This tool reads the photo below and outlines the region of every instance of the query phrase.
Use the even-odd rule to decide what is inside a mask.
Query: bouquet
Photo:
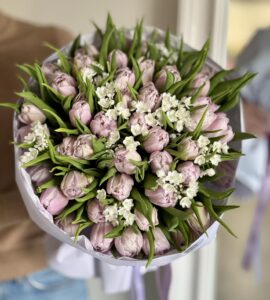
[[[60,50],[48,45],[55,53],[41,64],[23,64],[18,67],[30,76],[30,81],[24,82],[24,91],[17,93],[20,99],[16,104],[4,103],[0,105],[15,109],[14,128],[17,182],[31,217],[38,225],[57,238],[111,263],[128,265],[149,263],[162,264],[203,246],[216,235],[218,221],[232,234],[234,234],[221,218],[223,212],[237,207],[227,204],[227,199],[233,191],[231,187],[237,163],[225,164],[240,158],[239,143],[234,143],[236,149],[232,149],[230,142],[251,137],[248,133],[239,133],[239,109],[240,89],[255,75],[248,73],[238,78],[230,78],[231,71],[223,70],[208,58],[209,40],[200,51],[192,50],[170,33],[150,28],[144,29],[141,21],[133,30],[117,29],[109,15],[104,32],[96,25],[96,31],[89,36],[78,36],[73,42]]]

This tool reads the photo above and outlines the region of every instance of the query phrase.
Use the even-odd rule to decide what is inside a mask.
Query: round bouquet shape
[[[44,230],[62,242],[68,243],[97,258],[116,265],[163,265],[209,243],[215,236],[220,223],[233,234],[221,218],[223,212],[236,207],[227,205],[227,199],[233,191],[232,187],[238,158],[241,156],[239,140],[251,136],[240,132],[239,91],[254,75],[248,74],[238,78],[230,78],[230,72],[223,70],[208,58],[209,41],[198,52],[190,48],[170,33],[153,28],[145,28],[139,22],[133,30],[117,29],[109,16],[104,32],[99,29],[85,36],[80,36],[60,50],[50,46],[55,52],[41,64],[19,66],[31,77],[22,92],[16,94],[21,98],[16,104],[1,104],[15,109],[14,128],[16,171],[17,183],[31,218]]]

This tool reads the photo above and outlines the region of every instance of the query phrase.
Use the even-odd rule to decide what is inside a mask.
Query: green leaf
[[[61,63],[60,67],[65,73],[70,74],[71,72],[71,66],[69,62],[68,58],[62,51],[57,48],[53,46],[48,43],[45,43],[45,47],[46,46],[57,53],[59,59]]]
[[[92,147],[94,151],[94,153],[98,153],[106,149],[105,146],[105,140],[106,139],[102,138],[97,139],[93,137],[91,141],[92,141]]]
[[[58,186],[60,183],[62,181],[58,179],[60,178],[55,177],[42,184],[38,186],[36,190],[38,192],[36,193],[41,193],[42,191],[51,187]]]
[[[203,224],[201,219],[200,214],[198,210],[198,208],[196,204],[196,203],[193,202],[191,205],[191,207],[196,217],[201,228],[203,232],[207,234],[206,231],[206,229]]]
[[[74,241],[74,243],[76,243],[81,232],[85,229],[89,227],[94,223],[90,221],[87,221],[87,222],[79,224],[79,226],[75,234]]]
[[[64,133],[72,135],[79,135],[79,131],[76,129],[60,128],[54,130],[55,132]]]
[[[241,207],[237,205],[213,205],[213,208],[215,212],[219,215],[220,215],[227,211],[235,209]]]
[[[17,64],[16,66],[22,71],[24,72],[34,79],[37,80],[36,71],[34,67],[32,65],[28,64],[21,64],[23,65]]]
[[[149,250],[150,248],[149,254],[148,261],[146,265],[146,268],[148,268],[148,267],[151,263],[154,257],[155,252],[154,235],[152,229],[150,228],[146,233],[147,238],[149,242]]]
[[[169,27],[166,32],[165,39],[165,45],[168,50],[171,50],[171,35]]]
[[[222,103],[218,111],[221,112],[225,112],[229,111],[239,104],[240,100],[240,94],[235,95],[233,98],[230,98],[230,96]]]
[[[134,87],[134,88],[136,91],[139,87],[142,81],[142,73],[138,64],[137,60],[135,60],[133,56],[130,56],[130,61],[131,59],[133,69],[135,76],[136,81]]]
[[[100,181],[99,186],[100,186],[106,181],[110,178],[114,176],[117,172],[117,169],[115,168],[110,168],[104,176]]]
[[[84,202],[77,202],[73,201],[71,202],[75,204],[73,204],[70,206],[65,208],[58,217],[62,220],[66,218],[67,216],[76,211],[82,206],[84,205]]]
[[[82,124],[81,120],[78,118],[75,119],[76,126],[79,132],[83,134],[91,134],[91,132],[89,128],[83,123]]]
[[[109,46],[110,40],[115,29],[114,27],[109,30],[105,32],[102,42],[99,55],[99,63],[105,67],[108,55]]]
[[[234,135],[233,141],[244,140],[251,139],[255,139],[256,137],[256,136],[250,133],[244,132],[235,132]]]
[[[0,107],[10,108],[14,110],[18,113],[20,112],[19,107],[20,109],[20,104],[18,103],[0,103]]]
[[[176,217],[181,220],[186,220],[193,212],[191,210],[187,210],[185,211],[170,207],[166,208],[163,208],[161,209],[165,211],[169,214]]]
[[[87,201],[96,197],[96,192],[90,191],[92,192],[87,193],[86,195],[79,198],[76,198],[75,200],[80,203],[86,202]]]
[[[122,224],[118,225],[117,227],[115,227],[108,233],[103,237],[107,238],[114,238],[122,235],[122,233],[124,229],[124,225]]]
[[[163,90],[161,90],[161,92],[166,91],[166,93],[169,89],[174,83],[175,79],[174,80],[174,75],[169,71],[167,71],[166,74],[167,74],[166,76],[166,80],[165,85]]]
[[[211,217],[217,221],[232,235],[237,238],[237,237],[233,232],[226,224],[217,214],[214,210],[212,202],[210,198],[206,198],[206,197],[202,199],[202,201],[207,210]]]
[[[74,57],[75,55],[76,50],[80,48],[81,47],[80,43],[81,37],[80,33],[74,40],[70,49],[69,53],[71,57]]]
[[[44,161],[46,160],[50,160],[50,156],[49,151],[46,152],[38,156],[37,158],[30,161],[26,163],[21,166],[23,168],[25,168],[39,164],[39,163]]]
[[[214,200],[222,200],[227,198],[233,193],[235,189],[233,188],[231,188],[225,191],[222,191],[222,192],[210,190],[203,185],[204,184],[199,184],[199,193],[205,196],[213,199]]]
[[[43,83],[43,85],[47,90],[51,98],[57,103],[62,103],[64,100],[66,98],[59,93],[53,88],[49,85],[47,83]]]
[[[39,86],[41,98],[44,100],[47,98],[46,91],[43,84],[46,83],[47,83],[47,81],[40,66],[36,63],[34,65],[36,71],[36,75]]]
[[[180,80],[182,81],[178,81],[173,84],[173,85],[166,91],[172,95],[175,95],[180,93],[186,84],[187,84],[188,80]]]
[[[48,113],[49,114],[54,117],[55,121],[57,122],[61,129],[62,128],[66,128],[67,130],[67,124],[60,118],[58,114],[57,114],[53,111],[49,109],[43,109],[43,111]]]
[[[131,192],[131,197],[136,201],[139,203],[141,210],[141,211],[144,215],[148,215],[149,205],[148,207],[148,202],[150,202],[144,195],[142,196],[136,188],[133,188]]]
[[[143,182],[143,185],[145,189],[156,190],[158,186],[157,179],[158,179],[157,176],[154,175],[150,173],[147,173],[145,178]]]
[[[94,114],[95,112],[95,103],[93,93],[94,95],[94,87],[90,80],[87,83],[86,94],[87,100],[88,98],[88,102],[90,109],[91,113]]]
[[[192,134],[193,138],[193,139],[197,140],[201,134],[201,131],[204,120],[208,109],[206,108],[200,120]]]
[[[225,79],[225,77],[229,75],[233,70],[222,70],[218,72],[214,75],[212,77],[210,80],[210,85],[209,94],[211,94],[211,93],[214,89],[219,83],[221,80]]]

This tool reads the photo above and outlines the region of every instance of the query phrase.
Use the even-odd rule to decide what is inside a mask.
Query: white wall
[[[92,27],[90,21],[94,21],[101,26],[105,23],[107,12],[111,13],[117,25],[122,26],[133,26],[135,22],[143,17],[146,25],[154,25],[165,29],[169,26],[174,32],[176,26],[177,4],[177,0],[125,0],[55,0],[0,0],[0,10],[18,18],[42,24],[54,24],[63,26],[75,33],[87,33]]]

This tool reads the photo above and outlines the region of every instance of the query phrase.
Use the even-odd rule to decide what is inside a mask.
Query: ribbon
[[[265,175],[262,181],[261,188],[259,192],[257,205],[255,211],[253,219],[252,225],[247,244],[244,255],[242,264],[244,269],[249,270],[253,264],[258,278],[260,277],[261,269],[260,245],[261,231],[264,216],[268,203],[270,199],[270,134],[268,137],[268,155],[266,171]]]
[[[141,272],[140,267],[133,267],[132,272],[132,280],[133,284],[131,290],[131,300],[145,300],[145,287],[143,274]]]
[[[158,269],[155,274],[156,284],[157,290],[158,288],[159,299],[162,300],[168,300],[170,286],[171,284],[172,272],[170,263]]]

